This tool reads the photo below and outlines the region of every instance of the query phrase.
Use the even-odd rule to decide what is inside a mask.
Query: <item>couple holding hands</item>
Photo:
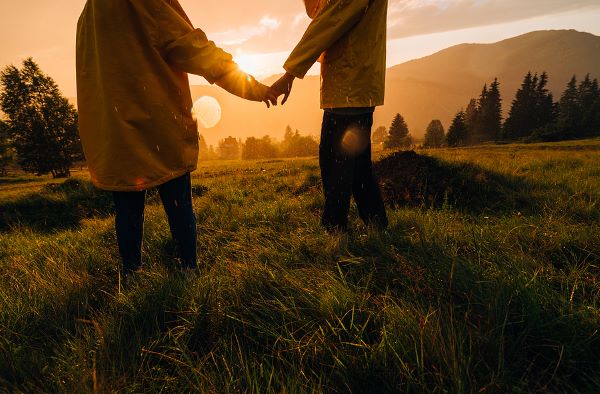
[[[237,96],[275,106],[279,97],[284,96],[282,104],[288,99],[295,78],[302,79],[315,62],[321,61],[321,107],[324,111],[319,156],[325,201],[321,224],[330,232],[347,231],[350,196],[355,197],[360,217],[365,223],[382,229],[387,226],[387,217],[378,185],[372,173],[370,137],[375,106],[383,105],[385,85],[387,0],[303,0],[312,22],[284,65],[286,73],[269,88],[240,70],[232,57],[209,40],[203,31],[194,27],[177,0],[87,0],[77,26],[77,80],[80,135],[92,181],[96,187],[113,192],[117,238],[125,276],[140,268],[146,190],[157,186],[167,216],[178,256],[184,269],[196,269],[196,222],[193,210],[190,173],[196,169],[198,158],[198,128],[191,112],[192,102],[187,73],[199,75]]]

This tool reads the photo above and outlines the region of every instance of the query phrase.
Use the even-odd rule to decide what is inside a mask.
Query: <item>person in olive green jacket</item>
[[[240,70],[230,55],[219,48],[199,29],[195,29],[177,0],[88,0],[78,22],[76,47],[79,124],[80,135],[92,182],[98,188],[114,192],[117,237],[123,262],[123,273],[127,275],[141,266],[141,252],[145,190],[157,186],[168,217],[171,231],[184,268],[196,268],[196,227],[192,204],[190,173],[196,169],[199,149],[197,125],[192,113],[192,102],[187,73],[197,74],[233,93],[249,100],[277,103],[269,94],[268,88]]]
[[[305,0],[306,12],[312,20],[304,35],[289,57],[284,66],[286,74],[272,86],[273,91],[284,95],[283,104],[288,98],[295,78],[303,78],[317,60],[321,61],[321,107],[324,111],[320,148],[320,165],[325,197],[325,205],[321,223],[330,231],[347,231],[348,215],[351,194],[355,197],[360,217],[365,223],[382,229],[389,225],[378,184],[372,173],[370,137],[375,107],[384,104],[386,61],[386,36],[387,0]]]

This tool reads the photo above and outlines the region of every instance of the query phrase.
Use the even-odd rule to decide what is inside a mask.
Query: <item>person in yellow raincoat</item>
[[[197,74],[245,99],[276,104],[276,99],[269,100],[268,88],[240,70],[230,55],[209,41],[202,30],[195,29],[177,0],[88,0],[78,21],[76,50],[77,66],[77,86],[80,135],[92,182],[98,188],[114,192],[116,229],[120,253],[123,261],[122,273],[127,275],[141,266],[145,190],[157,186],[167,215],[175,245],[184,268],[196,268],[196,227],[192,204],[190,172],[196,169],[198,158],[198,130],[192,111],[192,102],[187,73]]]
[[[367,224],[383,229],[387,227],[388,221],[378,184],[372,172],[370,137],[375,107],[384,104],[386,61],[386,36],[387,0],[305,0],[307,14],[312,20],[304,35],[283,66],[287,73],[272,86],[274,92],[285,95],[283,103],[287,100],[295,78],[303,78],[317,60],[321,61],[321,107],[324,111],[319,156],[325,199],[322,223],[330,232],[347,231],[350,199],[353,194],[357,204],[360,217]]]

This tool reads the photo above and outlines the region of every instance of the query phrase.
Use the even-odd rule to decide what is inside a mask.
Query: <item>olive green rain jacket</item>
[[[217,47],[201,30],[195,29],[178,2],[174,0],[88,0],[79,20],[77,30],[77,85],[80,134],[92,181],[98,188],[115,191],[136,191],[159,185],[196,169],[198,157],[198,134],[197,125],[192,113],[192,102],[187,73],[197,74],[239,96],[250,100],[263,101],[267,89],[251,77],[240,71],[230,55]]]
[[[298,78],[302,78],[323,53],[321,64],[321,108],[370,107],[384,105],[386,57],[387,0],[321,0],[321,8],[316,15],[310,15],[312,7],[307,4],[307,11],[312,20],[303,37],[289,57],[284,66],[286,71]]]

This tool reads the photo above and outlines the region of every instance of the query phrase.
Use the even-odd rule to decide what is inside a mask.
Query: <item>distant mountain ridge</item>
[[[496,76],[501,84],[504,111],[507,112],[524,75],[529,71],[540,73],[546,71],[550,78],[549,87],[557,100],[572,75],[577,75],[579,80],[589,73],[594,77],[600,77],[600,37],[572,30],[554,30],[533,32],[491,44],[462,44],[445,49],[429,56],[407,62],[390,68],[387,73],[386,105],[376,111],[375,126],[390,124],[394,113],[401,112],[414,135],[421,136],[427,125],[433,119],[440,119],[447,130],[451,119],[461,107],[465,107],[469,99],[478,97],[484,83],[490,83]],[[229,135],[240,137],[270,135],[280,139],[287,124],[308,134],[318,134],[322,115],[319,105],[319,77],[309,77],[297,81],[287,106],[268,110],[261,104],[248,102],[232,96],[215,86],[192,86],[193,99],[206,95],[214,96],[221,104],[224,118],[215,128],[201,131],[211,144]],[[266,83],[272,82],[276,77],[271,77]]]

